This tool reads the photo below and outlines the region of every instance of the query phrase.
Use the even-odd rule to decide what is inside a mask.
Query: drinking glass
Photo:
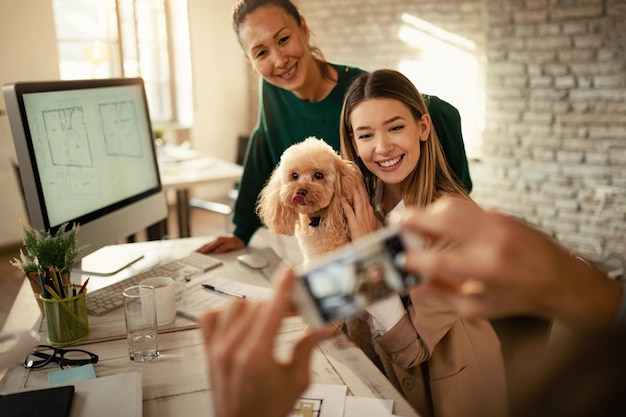
[[[143,285],[137,285],[127,288],[123,291],[127,337],[129,356],[132,361],[141,362],[147,362],[152,360],[159,356],[158,343],[155,289],[151,286]]]

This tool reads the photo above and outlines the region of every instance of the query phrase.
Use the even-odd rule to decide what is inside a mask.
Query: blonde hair
[[[397,71],[384,69],[361,75],[354,80],[346,93],[341,114],[340,126],[341,156],[357,164],[363,174],[365,185],[373,205],[378,178],[369,170],[358,156],[354,146],[352,125],[350,121],[352,110],[361,102],[372,99],[385,98],[396,100],[404,104],[411,112],[416,121],[420,120],[424,114],[429,114],[425,100],[410,80]],[[420,159],[416,167],[402,183],[402,197],[406,205],[427,206],[444,194],[459,196],[469,199],[469,195],[456,181],[442,151],[439,139],[432,123],[427,141],[420,141]],[[419,141],[418,136],[414,140]]]

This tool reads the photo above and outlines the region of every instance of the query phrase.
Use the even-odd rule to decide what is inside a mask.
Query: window
[[[190,126],[193,122],[190,51],[186,0],[53,0],[61,79],[135,77],[144,78],[151,117],[156,124],[171,123],[182,126]]]
[[[484,71],[477,56],[474,42],[443,30],[425,21],[405,13],[402,17],[404,23],[399,32],[399,38],[420,50],[420,56],[416,59],[402,61],[399,65],[399,70],[414,82],[416,86],[427,85],[429,90],[423,93],[431,93],[453,104],[460,112],[462,123],[462,130],[467,156],[471,159],[480,159],[481,139],[484,126],[484,115],[485,107],[483,75]]]

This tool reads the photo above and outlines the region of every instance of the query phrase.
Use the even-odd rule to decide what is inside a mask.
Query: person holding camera
[[[525,314],[564,322],[579,337],[554,347],[546,358],[527,363],[522,374],[512,375],[516,385],[510,403],[511,415],[522,417],[569,417],[626,415],[626,400],[623,394],[623,376],[626,371],[626,294],[620,282],[608,278],[605,273],[581,261],[543,232],[512,217],[495,211],[486,211],[466,199],[444,196],[428,207],[410,207],[405,210],[398,223],[401,230],[419,234],[434,242],[447,241],[447,251],[438,250],[435,245],[410,251],[397,259],[399,266],[423,277],[422,290],[436,292],[469,317],[496,318]],[[333,329],[310,330],[295,345],[293,358],[287,362],[276,361],[273,352],[282,319],[295,313],[291,298],[291,289],[295,278],[292,270],[286,269],[275,274],[275,291],[272,299],[261,301],[232,301],[225,309],[209,311],[199,319],[214,393],[215,414],[221,417],[286,417],[310,381],[311,353],[315,344],[333,335]]]
[[[367,312],[346,321],[347,333],[364,351],[422,416],[452,417],[457,416],[507,416],[508,412],[504,364],[499,339],[488,320],[463,318],[441,297],[423,292],[418,286],[405,297],[394,294],[365,308]],[[454,179],[443,155],[437,134],[423,97],[408,78],[395,70],[379,70],[358,76],[347,91],[341,117],[341,155],[359,166],[363,174],[366,193],[355,199],[354,207],[343,203],[353,239],[370,234],[387,222],[389,216],[402,213],[406,207],[426,207],[445,195],[454,196],[472,203],[468,195]]]

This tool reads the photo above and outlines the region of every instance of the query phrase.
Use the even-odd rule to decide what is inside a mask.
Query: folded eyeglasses
[[[37,345],[32,351],[24,360],[24,367],[30,369],[37,369],[42,368],[51,363],[58,363],[61,369],[80,366],[98,362],[98,356],[85,350],[77,349],[63,349],[48,345]]]

